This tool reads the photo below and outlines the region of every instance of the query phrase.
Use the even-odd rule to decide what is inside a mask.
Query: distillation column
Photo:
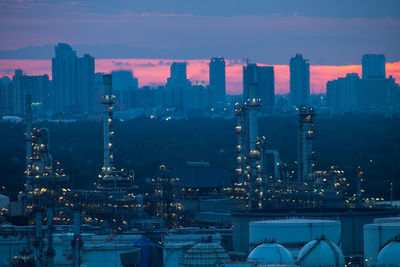
[[[240,186],[240,187],[244,186],[247,182],[246,175],[247,175],[246,164],[246,158],[249,151],[248,147],[248,143],[246,140],[246,114],[247,108],[243,105],[239,105],[235,107],[235,114],[237,118],[237,124],[235,129],[237,136],[237,167],[236,171],[237,177],[237,182]]]
[[[297,182],[303,182],[309,178],[313,171],[314,163],[314,154],[313,145],[312,141],[314,137],[314,127],[313,122],[314,112],[312,108],[308,108],[304,106],[299,108],[299,116],[298,120],[299,126],[298,132],[297,157]]]
[[[103,146],[104,152],[103,168],[103,172],[109,172],[113,171],[113,144],[112,140],[113,132],[112,128],[113,116],[113,104],[115,103],[114,98],[112,91],[112,75],[103,75],[103,83],[104,95],[101,102],[104,106],[103,117],[103,126],[104,142]]]
[[[260,100],[257,93],[257,84],[249,84],[249,98],[246,102],[248,119],[248,143],[249,149],[248,160],[249,166],[248,164],[249,174],[248,173],[249,181],[249,199],[248,208],[251,209],[253,208],[253,201],[255,190],[255,182],[259,179],[258,170],[258,161],[260,158],[260,152],[257,147],[258,137],[258,110],[260,106]],[[256,192],[259,194],[262,192]]]
[[[26,171],[28,171],[31,162],[32,154],[32,121],[31,100],[31,96],[29,93],[26,97],[26,131],[25,135],[26,147]]]

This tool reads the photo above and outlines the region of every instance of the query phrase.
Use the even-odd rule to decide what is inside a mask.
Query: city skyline
[[[157,86],[165,84],[169,76],[170,66],[173,62],[187,62],[188,79],[192,81],[205,81],[208,85],[209,75],[209,59],[195,60],[148,59],[95,59],[95,72],[110,73],[114,70],[130,70],[139,81],[139,87],[151,85]],[[317,94],[326,93],[326,85],[327,81],[339,78],[344,77],[349,73],[358,73],[361,77],[361,56],[359,59],[359,64],[355,65],[332,66],[322,65],[313,65],[313,59],[303,54],[307,58],[310,60],[310,82],[311,94]],[[51,80],[51,60],[5,60],[0,59],[0,76],[7,76],[11,78],[14,74],[15,69],[22,69],[26,75],[42,75],[47,74]],[[225,58],[226,64],[226,86],[227,94],[232,94],[237,95],[242,94],[243,81],[242,80],[242,68],[246,61]],[[262,64],[256,63],[260,66],[274,66],[275,72],[275,94],[285,94],[289,93],[290,84],[289,61],[288,57],[286,65]],[[386,77],[392,76],[396,81],[400,80],[400,62],[386,63]]]

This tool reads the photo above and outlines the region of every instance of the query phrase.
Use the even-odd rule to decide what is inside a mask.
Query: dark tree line
[[[208,161],[213,166],[221,166],[233,174],[236,167],[235,156],[236,137],[234,132],[235,120],[201,118],[186,120],[172,120],[166,121],[139,118],[115,123],[114,143],[116,168],[134,169],[137,183],[142,191],[150,190],[147,180],[153,176],[154,172],[161,163],[173,167],[184,166],[187,161]],[[334,117],[315,117],[315,147],[317,156],[316,169],[327,169],[332,165],[340,166],[352,182],[356,176],[356,169],[359,165],[366,173],[366,181],[364,185],[367,195],[389,198],[389,182],[395,182],[395,196],[400,197],[400,118],[396,117],[391,118],[378,115],[347,115]],[[74,188],[87,188],[92,186],[102,166],[102,123],[98,121],[78,121],[74,123],[39,123],[34,126],[49,128],[50,132],[50,148],[52,156],[61,162],[67,174],[71,175]],[[24,181],[25,156],[24,124],[0,123],[0,185],[6,188],[0,190],[14,198],[23,187]],[[271,116],[260,119],[260,133],[267,137],[269,147],[279,151],[282,159],[293,169],[296,158],[296,137],[297,125],[296,116]]]

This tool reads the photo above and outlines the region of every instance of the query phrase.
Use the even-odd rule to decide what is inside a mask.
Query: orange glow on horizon
[[[208,66],[209,60],[181,60],[159,59],[96,59],[96,72],[110,73],[113,70],[131,70],[138,79],[140,86],[151,85],[164,85],[169,76],[170,64],[175,61],[188,62],[187,72],[188,78],[192,81],[205,81],[207,84],[209,79]],[[361,76],[361,65],[328,66],[316,65],[311,65],[310,70],[310,80],[311,92],[315,94],[320,93],[325,93],[327,81],[336,79],[340,77],[345,77],[347,73],[357,73]],[[39,75],[48,74],[51,79],[51,60],[0,60],[0,76],[7,76],[12,78],[15,69],[21,68],[26,73],[30,75]],[[233,60],[226,60],[226,72],[227,92],[230,94],[241,94],[242,88],[242,69],[243,65]],[[289,65],[273,65],[275,73],[275,90],[277,94],[284,94],[289,92]],[[400,61],[393,63],[386,63],[386,70],[387,77],[391,76],[397,80],[400,80]]]

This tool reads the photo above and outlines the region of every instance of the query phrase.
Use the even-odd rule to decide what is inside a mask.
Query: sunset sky
[[[167,76],[169,78],[170,65],[173,60],[163,59],[96,59],[96,72],[107,73],[118,69],[131,70],[139,80],[139,86],[152,85],[161,85],[166,83]],[[358,73],[361,77],[361,65],[332,66],[324,66],[319,65],[310,67],[311,92],[315,94],[326,92],[326,81],[339,77],[343,77],[348,73]],[[0,76],[8,76],[11,78],[15,69],[20,68],[30,75],[47,74],[51,77],[51,60],[0,60]],[[227,60],[226,67],[227,91],[231,94],[241,94],[242,90],[242,70],[243,62],[232,60]],[[208,84],[209,74],[208,60],[186,60],[188,64],[187,70],[188,74],[188,78],[192,81],[204,81]],[[289,92],[289,65],[274,65],[275,75],[275,86],[277,94],[284,94]],[[392,75],[398,82],[400,79],[400,62],[386,64],[387,72],[387,76]]]
[[[301,52],[311,63],[311,88],[314,93],[324,92],[328,80],[343,76],[350,72],[361,72],[360,64],[363,54],[380,53],[386,56],[388,74],[400,80],[400,1],[394,0],[343,0],[331,1],[309,0],[253,0],[249,1],[231,0],[146,0],[120,0],[116,1],[96,0],[71,1],[67,0],[0,0],[0,75],[11,75],[15,68],[21,68],[28,74],[51,74],[51,59],[54,55],[54,45],[60,42],[69,44],[81,55],[87,52],[96,58],[96,72],[107,72],[120,68],[133,70],[141,85],[166,83],[171,60],[184,60],[188,62],[188,76],[193,80],[208,80],[208,60],[214,56],[224,56],[227,60],[227,89],[229,93],[241,93],[241,69],[246,58],[255,63],[275,66],[277,93],[287,93],[289,74],[287,65],[291,56]]]

